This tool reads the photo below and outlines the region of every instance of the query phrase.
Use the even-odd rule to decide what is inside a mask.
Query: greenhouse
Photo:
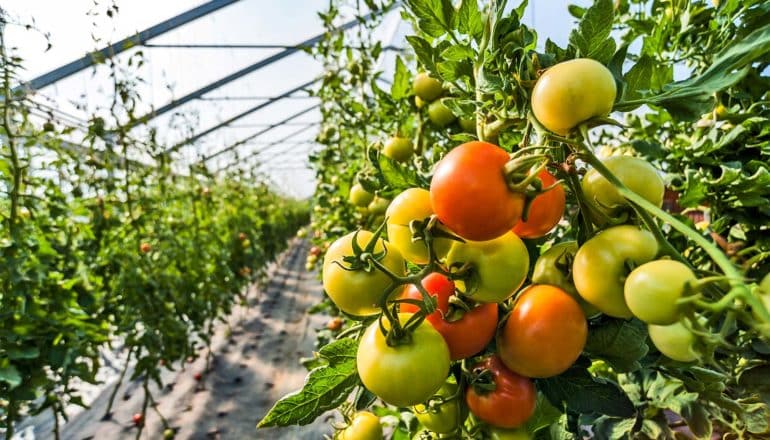
[[[166,2],[143,0],[4,0],[0,10],[0,439],[310,439],[359,440],[770,439],[770,3],[763,0],[327,0],[185,0]]]

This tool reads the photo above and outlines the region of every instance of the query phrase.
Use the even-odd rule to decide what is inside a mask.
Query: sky
[[[85,55],[88,51],[123,38],[203,3],[199,0],[100,0],[96,7],[93,0],[3,0],[2,6],[14,21],[33,25],[50,35],[52,47],[46,52],[46,40],[40,33],[12,25],[7,28],[6,41],[24,60],[22,79],[30,79]],[[316,12],[328,6],[327,0],[241,0],[236,3],[151,40],[152,44],[296,44],[317,34],[323,30]],[[183,117],[192,123],[194,134],[265,101],[258,99],[280,94],[308,81],[322,72],[322,66],[306,53],[298,52],[207,94],[205,98],[248,97],[240,100],[196,100],[153,120],[150,124],[157,128],[161,139],[170,145],[190,135],[189,131],[173,129]],[[142,101],[139,113],[162,106],[170,101],[275,53],[281,49],[218,49],[142,48],[146,59],[140,75],[147,81],[138,88]],[[311,111],[293,120],[292,124],[273,129],[238,148],[239,158],[230,153],[222,154],[209,162],[215,170],[229,165],[250,166],[255,160],[246,158],[255,151],[266,148],[262,167],[282,191],[297,198],[312,195],[315,180],[305,161],[317,128],[300,125],[319,122],[320,113]],[[107,103],[110,89],[106,68],[85,70],[38,92],[33,99],[42,104],[55,107],[75,121],[82,120]],[[316,103],[313,99],[300,96],[294,99],[282,100],[235,122],[229,127],[204,137],[193,146],[180,149],[177,161],[188,163],[241,140]],[[531,1],[524,21],[536,28],[542,41],[548,38],[564,45],[575,20],[567,12],[567,0]],[[409,33],[409,27],[395,11],[387,17],[378,31],[380,39],[395,38],[394,45],[406,45],[400,39]],[[111,1],[118,5],[120,11],[112,20],[103,13]],[[305,127],[304,131],[277,145],[269,145]],[[134,134],[139,138],[147,132],[142,126]],[[588,0],[576,0],[571,2],[585,5]],[[382,65],[392,64],[392,54]]]

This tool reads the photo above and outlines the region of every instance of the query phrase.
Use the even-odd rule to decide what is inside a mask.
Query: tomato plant
[[[440,97],[443,92],[442,85],[440,81],[432,77],[427,72],[419,72],[415,77],[413,83],[413,91],[416,96],[424,101],[430,102]]]
[[[511,230],[521,216],[524,202],[524,194],[510,191],[502,169],[508,160],[508,154],[502,149],[492,144],[483,142],[470,142],[459,146],[448,153],[437,165],[432,178],[430,192],[433,209],[440,220],[453,232],[466,239],[478,241],[490,240],[500,236]]]
[[[544,284],[558,287],[575,299],[581,307],[586,317],[591,317],[600,313],[598,309],[583,299],[577,291],[572,280],[572,263],[578,248],[577,242],[573,241],[566,241],[553,245],[539,256],[534,265],[531,279],[534,284]]]
[[[497,356],[491,356],[475,366],[474,371],[482,376],[478,383],[471,385],[466,394],[466,402],[472,414],[483,421],[500,428],[516,428],[523,425],[534,413],[536,400],[536,390],[531,380],[509,370]],[[482,384],[488,385],[486,388]]]
[[[383,148],[383,154],[396,161],[406,161],[414,154],[414,148],[412,142],[406,138],[398,136],[393,136],[387,140]]]
[[[467,310],[459,307],[450,305],[450,299],[455,293],[455,287],[453,282],[445,276],[434,272],[423,279],[422,284],[426,291],[438,301],[437,310],[425,318],[444,338],[450,351],[451,360],[465,359],[479,352],[491,341],[494,336],[497,325],[498,312],[496,304],[480,304]],[[402,298],[410,298],[416,300],[422,300],[421,292],[414,286],[410,286],[404,292]],[[405,312],[417,312],[419,308],[413,304],[403,303],[400,309]]]
[[[504,364],[511,370],[526,377],[543,378],[559,374],[567,370],[577,359],[586,343],[588,331],[586,319],[578,303],[565,292],[555,286],[541,285],[533,285],[524,290],[518,297],[497,341],[498,355]],[[542,350],[542,346],[548,346],[549,350]]]
[[[447,381],[439,390],[436,394],[440,399],[427,405],[421,404],[414,406],[413,411],[420,423],[432,432],[443,434],[449,434],[457,432],[467,416],[467,410],[461,401],[461,394],[458,385],[453,381]]]

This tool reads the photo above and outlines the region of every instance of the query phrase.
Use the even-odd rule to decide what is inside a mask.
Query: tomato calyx
[[[466,373],[468,377],[468,386],[473,388],[477,394],[482,395],[496,391],[496,384],[493,372],[489,369],[482,366],[477,366],[470,372]]]
[[[362,270],[369,273],[375,270],[381,270],[392,277],[396,276],[378,262],[383,260],[387,254],[387,247],[383,247],[383,251],[379,252],[375,252],[375,248],[384,229],[384,222],[373,234],[370,240],[362,248],[358,241],[358,237],[359,231],[355,231],[351,245],[353,250],[353,255],[344,256],[342,259],[348,266],[343,265],[338,261],[333,262],[345,271],[358,271]]]

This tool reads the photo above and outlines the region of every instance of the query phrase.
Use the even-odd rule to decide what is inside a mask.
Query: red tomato
[[[497,347],[499,356],[508,368],[527,377],[544,378],[560,374],[571,366],[581,353],[586,343],[588,331],[586,318],[579,304],[568,294],[557,287],[548,285],[532,285],[522,292],[514,305],[513,309],[498,339]]]
[[[538,238],[543,236],[552,230],[561,219],[565,210],[566,198],[564,189],[560,184],[552,189],[537,196],[531,203],[526,221],[521,220],[513,227],[513,232],[522,238]],[[543,189],[552,185],[558,180],[545,169],[538,174],[538,176],[542,183]]]
[[[529,379],[509,370],[497,356],[491,356],[475,366],[473,371],[480,372],[485,369],[491,373],[495,386],[494,390],[483,393],[474,386],[469,387],[466,394],[466,402],[470,411],[479,419],[491,425],[502,428],[515,428],[523,425],[534,413],[537,393],[533,382]]]
[[[507,185],[503,169],[509,158],[508,152],[488,142],[474,141],[459,145],[438,162],[431,183],[430,192],[433,209],[441,222],[458,235],[466,239],[477,241],[486,241],[498,237],[511,230],[521,216],[525,199],[525,194],[511,191]]]
[[[498,316],[497,304],[480,304],[462,315],[459,319],[453,320],[454,317],[450,314],[450,307],[449,298],[455,293],[455,286],[452,280],[439,273],[432,273],[423,279],[422,284],[431,296],[436,297],[438,306],[436,311],[426,318],[430,323],[444,338],[450,350],[450,356],[452,360],[465,359],[481,351],[494,337]],[[415,285],[410,285],[405,291],[402,298],[408,298],[422,300],[422,295]],[[401,312],[416,313],[420,308],[413,304],[403,303],[401,307]]]

